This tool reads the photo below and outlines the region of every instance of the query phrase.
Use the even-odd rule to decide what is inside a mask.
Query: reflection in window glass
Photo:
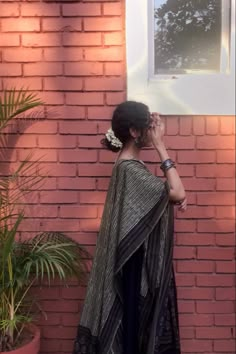
[[[178,74],[206,72],[220,72],[221,48],[222,18],[222,0],[155,0],[154,19],[154,60],[155,74]]]

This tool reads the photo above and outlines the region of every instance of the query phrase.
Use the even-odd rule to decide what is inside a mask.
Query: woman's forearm
[[[168,169],[165,173],[165,175],[169,184],[170,188],[170,199],[174,201],[181,201],[186,197],[185,190],[178,173],[176,169],[176,168],[173,167]],[[166,149],[164,143],[161,143],[154,146],[159,155],[162,163],[163,162],[170,158]]]

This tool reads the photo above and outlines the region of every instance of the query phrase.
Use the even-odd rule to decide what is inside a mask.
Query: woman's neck
[[[126,144],[121,151],[119,157],[119,159],[140,159],[140,149],[135,145],[134,141],[130,141],[132,142]]]

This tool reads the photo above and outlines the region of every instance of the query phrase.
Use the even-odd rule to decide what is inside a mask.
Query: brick
[[[88,91],[122,91],[124,88],[124,80],[121,78],[87,78],[85,81],[85,90]]]
[[[177,219],[175,223],[175,231],[178,232],[192,232],[196,231],[196,225],[197,225],[195,220],[187,220]]]
[[[44,327],[43,328],[43,334],[44,338],[53,338],[58,339],[56,338],[74,339],[76,334],[75,332],[76,332],[74,327],[64,327],[60,326],[52,327],[46,326]]]
[[[234,196],[232,193],[228,193],[218,192],[216,193],[212,192],[210,193],[202,193],[197,195],[197,204],[200,205],[234,205]]]
[[[42,353],[46,352],[49,353],[54,353],[52,352],[58,353],[60,352],[61,344],[59,340],[58,341],[42,338],[41,343],[41,344],[40,348]]]
[[[232,288],[216,288],[216,300],[230,300],[234,301],[236,298],[236,294],[235,289],[231,287]]]
[[[97,209],[96,207],[78,206],[61,206],[60,209],[60,217],[65,218],[80,218],[87,219],[96,218],[97,216]]]
[[[200,328],[196,328],[196,338],[203,339],[220,339],[231,338],[230,328],[222,327],[204,327]]]
[[[105,192],[101,191],[92,192],[88,191],[89,192],[80,192],[80,203],[91,204],[102,204],[105,202],[106,194]]]
[[[221,261],[216,262],[216,273],[224,273],[228,274],[231,273],[235,273],[236,267],[235,261],[233,260],[229,261]]]
[[[87,46],[85,47],[92,46],[101,46],[102,42],[102,40],[101,33],[72,33],[68,32],[70,33],[63,33],[62,41],[64,46]]]
[[[15,47],[20,45],[20,38],[19,34],[11,34],[7,33],[7,34],[0,33],[0,46],[3,47]]]
[[[215,235],[211,233],[207,234],[192,234],[178,233],[176,237],[176,241],[177,245],[191,245],[195,246],[200,245],[214,245],[215,243]]]
[[[54,313],[50,313],[49,317],[47,314],[47,318],[46,318],[42,316],[38,323],[41,326],[55,326],[60,325],[60,317],[62,317],[58,314]]]
[[[53,149],[62,148],[72,148],[76,146],[76,137],[74,136],[58,136],[60,135],[53,136],[49,135],[47,136],[43,135],[38,137],[38,145],[39,147],[50,148],[55,148]]]
[[[81,62],[77,63],[65,63],[64,69],[65,71],[65,75],[78,76],[93,76],[102,75],[103,71],[103,68],[102,63],[84,62]],[[96,91],[96,89],[95,89],[92,91]]]
[[[71,326],[76,327],[78,325],[79,321],[79,314],[77,313],[73,314],[67,314],[63,315],[62,320],[62,325],[67,326]]]
[[[205,163],[211,163],[215,162],[216,158],[216,152],[214,151],[178,151],[177,154],[178,160],[176,160],[180,163],[196,163],[200,164]]]
[[[103,106],[105,107],[88,107],[88,119],[98,120],[102,119],[103,120],[109,119],[110,120],[112,116],[114,109],[113,107],[109,107]],[[104,133],[106,130],[103,131],[103,132]]]
[[[41,93],[41,97],[44,102],[46,102],[46,104],[51,105],[49,104],[56,105],[60,105],[64,104],[64,93],[62,92],[56,92],[44,91]]]
[[[216,186],[215,179],[211,178],[183,178],[182,181],[186,190],[193,191],[208,191],[215,190],[215,184]]]
[[[115,32],[107,33],[108,32],[104,33],[104,44],[108,46],[123,45],[124,45],[125,41],[124,35],[120,32]],[[124,72],[123,70],[123,72],[122,75]]]
[[[81,19],[78,18],[74,19],[69,18],[65,18],[59,17],[61,18],[43,18],[42,21],[42,28],[44,32],[48,32],[67,31],[81,31],[82,29],[82,23]]]
[[[214,272],[215,267],[213,261],[197,261],[199,260],[191,261],[186,261],[182,260],[182,261],[177,262],[177,271],[180,273],[210,273]]]
[[[72,219],[68,220],[62,219],[53,220],[53,223],[51,219],[45,219],[41,221],[41,228],[50,232],[58,231],[59,232],[65,232],[68,234],[71,232],[76,232],[80,231],[80,224],[78,219]]]
[[[93,176],[98,177],[96,176],[102,177],[111,176],[113,165],[109,164],[80,164],[79,167],[79,176],[89,176],[87,177]]]
[[[202,300],[214,299],[214,296],[215,292],[213,288],[190,288],[188,287],[184,288],[182,287],[178,289],[178,299],[183,299],[189,300],[193,299]]]
[[[216,218],[223,219],[234,219],[236,214],[235,213],[235,206],[220,206],[216,207],[216,215],[215,213]]]
[[[93,150],[77,149],[79,150],[60,150],[59,153],[59,161],[64,162],[96,162],[97,160],[97,151]]]
[[[210,353],[212,354],[213,345],[212,340],[203,340],[189,339],[185,339],[183,340],[182,341],[182,349],[184,353],[193,353],[193,349],[196,353]]]
[[[114,163],[115,159],[116,161],[117,155],[118,154],[115,154],[108,150],[101,150],[99,153],[99,161],[102,162],[107,162]]]
[[[180,319],[180,326],[212,326],[214,323],[214,318],[212,314],[181,314]]]
[[[103,95],[104,94],[95,92],[97,93],[88,92],[90,93],[84,92],[79,92],[77,93],[67,93],[65,94],[66,98],[66,104],[72,105],[76,104],[80,105],[84,105],[88,106],[93,105],[103,105],[104,100]]]
[[[204,135],[205,133],[205,117],[197,116],[195,117],[193,117],[193,134],[196,135]]]
[[[61,134],[86,134],[84,135],[91,134],[96,134],[97,132],[97,124],[94,122],[79,122],[70,121],[66,122],[60,122],[59,129]]]
[[[36,32],[40,31],[40,24],[39,19],[31,18],[19,18],[15,19],[10,18],[6,19],[3,19],[2,22],[2,31],[5,32]]]
[[[197,139],[197,148],[200,149],[214,149],[219,150],[230,149],[234,149],[234,136],[229,137],[227,136],[204,136],[202,137],[198,136]]]
[[[36,3],[38,4],[28,3],[25,3],[21,4],[21,14],[24,18],[24,16],[29,17],[36,17],[40,16],[47,17],[53,17],[60,16],[60,5],[58,4]]]
[[[215,340],[214,343],[214,350],[217,354],[219,352],[220,354],[225,353],[227,354],[232,353],[234,354],[236,350],[236,346],[235,341],[234,339],[229,339],[227,340]]]
[[[34,62],[41,61],[42,57],[42,50],[38,48],[33,48],[35,49],[29,48],[17,48],[13,49],[5,49],[3,53],[3,57],[5,61],[10,62]]]
[[[19,148],[29,148],[36,147],[36,136],[32,135],[27,135],[26,137],[22,136],[17,141],[16,147]]]
[[[205,206],[198,207],[200,206],[188,206],[187,210],[184,213],[184,215],[181,211],[177,211],[177,218],[192,219],[207,219],[211,218],[215,216],[215,208],[210,206],[204,207]]]
[[[236,322],[236,315],[234,314],[215,314],[214,317],[214,322],[216,326],[235,326]]]
[[[177,259],[194,259],[196,255],[196,252],[194,247],[183,247],[179,246],[174,249],[174,258]]]
[[[107,190],[110,182],[110,179],[108,178],[99,178],[97,182],[97,186],[98,190]],[[100,214],[101,217],[102,213],[103,209]]]
[[[192,274],[176,274],[176,279],[177,287],[186,286],[194,286],[195,284],[195,276]]]
[[[207,116],[206,119],[206,134],[213,135],[217,135],[217,134],[219,131],[219,124],[218,117],[214,116]]]
[[[106,101],[107,105],[113,105],[111,106],[117,105],[123,102],[124,100],[125,102],[126,97],[125,92],[107,92],[106,95]]]
[[[218,275],[210,274],[212,275],[203,274],[199,274],[201,275],[197,275],[197,285],[199,286],[214,287],[223,286],[221,287],[229,286],[233,286],[235,282],[233,275]]]
[[[174,140],[173,137],[169,136],[166,136],[165,138],[166,148],[169,149],[174,149],[179,150],[188,149],[186,150],[194,149],[195,145],[195,137],[191,136],[175,136]]]
[[[233,150],[220,150],[222,151],[217,151],[217,163],[225,163],[223,164],[230,163],[235,164],[235,151]],[[225,170],[227,167],[228,166],[225,166]]]
[[[76,177],[76,178],[65,177],[61,177],[58,181],[58,189],[71,190],[91,190],[95,189],[96,185],[95,184],[96,181],[95,178],[80,178]]]
[[[79,136],[79,141],[78,146],[81,148],[100,148],[102,147],[101,142],[102,137],[100,136],[91,136],[82,135],[84,136]]]
[[[32,157],[31,156],[31,161],[37,161],[41,158],[44,160],[42,161],[51,162],[56,162],[57,160],[57,152],[54,150],[44,149],[42,150],[39,149],[35,150]],[[26,150],[22,150],[18,152],[19,158],[19,160],[21,161],[26,160],[30,152]]]
[[[101,48],[95,49],[97,48],[91,49],[85,49],[85,60],[94,61],[102,61],[107,62],[112,61],[120,61],[124,60],[124,56],[123,49],[122,47],[114,46],[115,47],[105,48]]]
[[[41,206],[37,205],[32,208],[31,207],[30,214],[32,217],[43,218],[48,217],[53,218],[57,217],[58,212],[57,207],[58,206]]]
[[[216,190],[223,191],[221,190],[230,191],[235,191],[235,179],[231,178],[232,179],[228,178],[220,178],[215,182],[217,182],[216,185]]]
[[[226,177],[234,177],[235,175],[235,166],[231,164],[226,165],[224,164],[219,164],[215,165],[209,165],[211,166],[205,165],[197,165],[196,168],[196,177]]]
[[[30,34],[26,33],[24,33],[20,36],[22,36],[22,45],[26,47],[55,47],[60,46],[60,34],[56,33],[34,33]]]
[[[82,48],[69,48],[61,47],[59,48],[45,48],[44,51],[44,55],[45,61],[51,61],[55,62],[57,61],[66,62],[70,62],[79,61],[83,59],[83,53]]]
[[[41,164],[43,168],[43,169],[47,171],[46,176],[58,177],[75,176],[76,174],[76,168],[75,164],[61,163],[50,163],[52,164],[47,163],[43,163]]]
[[[71,77],[52,77],[48,78],[45,78],[44,81],[44,88],[45,90],[60,91],[77,91],[82,90],[82,79]]]
[[[123,75],[125,71],[124,64],[122,63],[106,63],[105,66],[105,75],[110,76],[123,76]]]
[[[120,17],[114,17],[115,16],[108,18],[109,17],[97,18],[85,18],[84,21],[84,30],[87,31],[121,31],[122,29],[122,21]]]
[[[100,227],[100,219],[91,219],[87,220],[83,219],[80,222],[80,227],[81,231],[85,231],[98,232]],[[90,251],[90,254],[93,255],[94,255],[95,248],[93,246],[92,248],[92,252]],[[90,249],[91,251],[91,246],[89,246],[89,251]]]
[[[207,313],[212,314],[210,313],[217,314],[224,314],[228,313],[231,314],[234,310],[234,305],[232,301],[215,301],[217,302],[211,301],[198,301],[196,307],[197,305],[197,312],[200,313]]]
[[[84,299],[86,294],[86,287],[78,286],[80,287],[70,287],[64,288],[62,289],[62,293],[61,295],[63,299]]]
[[[59,203],[64,204],[73,203],[77,203],[77,194],[72,191],[52,191],[49,193],[48,191],[47,193],[43,192],[40,193],[40,202],[43,204],[57,204]]]
[[[195,305],[194,301],[188,300],[179,300],[178,303],[178,307],[179,313],[194,313],[195,311]]]
[[[101,7],[99,3],[97,4],[90,4],[82,3],[79,3],[75,4],[63,4],[62,8],[62,12],[63,16],[75,17],[97,16],[101,15]]]
[[[223,135],[230,135],[235,133],[235,116],[221,116],[219,117],[220,129],[220,133]]]
[[[118,15],[122,15],[122,8],[121,3],[117,2],[119,3],[104,3],[103,6],[103,14],[107,16],[108,15],[112,15],[116,16]]]
[[[27,76],[35,76],[33,75],[40,76],[50,76],[61,75],[62,73],[62,64],[58,63],[32,63],[28,64],[24,64],[24,74]]]
[[[179,129],[180,135],[191,135],[192,133],[192,117],[188,116],[184,117],[181,117],[179,121]]]
[[[198,220],[197,224],[197,228],[198,232],[212,232],[217,233],[228,232],[228,233],[236,231],[235,230],[235,224],[233,219],[226,220],[222,220],[216,219],[218,220]]]
[[[193,328],[187,327],[189,328],[184,327],[180,327],[180,335],[181,339],[192,338],[194,338],[195,334],[195,329]]]
[[[21,76],[22,74],[22,69],[21,64],[12,64],[14,63],[10,64],[0,63],[0,76],[4,77],[15,76]]]
[[[19,16],[20,12],[19,11],[19,5],[16,3],[11,4],[7,3],[1,3],[1,17],[15,17]]]
[[[217,247],[211,248],[210,249],[205,247],[198,247],[197,250],[197,258],[199,259],[218,260],[232,260],[234,256],[234,251],[233,249],[228,247],[228,248]]]
[[[44,121],[37,121],[33,122],[33,124],[29,126],[27,126],[27,121],[25,126],[22,124],[20,125],[19,130],[21,133],[28,134],[37,134],[40,136],[40,134],[56,134],[57,132],[57,123],[53,121],[48,121],[42,120]],[[51,147],[54,145],[47,146],[42,144],[41,147]],[[42,139],[46,139],[49,137],[43,136],[45,137],[39,137]],[[56,138],[51,136],[49,138],[52,139]]]
[[[67,120],[72,119],[80,120],[81,119],[85,119],[86,116],[85,111],[85,107],[77,106],[61,106],[60,109],[60,115],[59,117]],[[54,117],[57,119],[58,119],[58,116]],[[81,122],[78,123],[81,124]]]

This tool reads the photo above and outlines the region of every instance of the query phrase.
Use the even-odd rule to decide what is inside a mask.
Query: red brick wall
[[[21,228],[24,235],[29,236],[41,230],[59,230],[65,232],[84,244],[93,252],[107,187],[115,155],[101,149],[100,140],[109,125],[109,120],[115,105],[124,100],[126,96],[125,79],[124,4],[122,0],[46,1],[2,1],[0,5],[0,89],[5,86],[28,86],[33,91],[39,92],[48,107],[47,119],[15,131],[12,137],[18,137],[17,145],[10,143],[9,156],[1,165],[2,172],[10,160],[13,166],[33,149],[38,157],[43,155],[43,165],[50,175],[44,187],[30,200],[29,217]],[[234,117],[166,116],[166,143],[172,156],[176,161],[188,194],[188,211],[184,214],[176,213],[176,234],[175,263],[177,274],[182,345],[184,353],[234,353],[233,327],[235,322],[234,309],[234,205]],[[72,282],[68,289],[55,284],[52,288],[36,290],[49,319],[40,321],[42,328],[42,353],[70,354],[85,291]],[[160,174],[156,153],[144,151],[143,158],[154,173]]]

